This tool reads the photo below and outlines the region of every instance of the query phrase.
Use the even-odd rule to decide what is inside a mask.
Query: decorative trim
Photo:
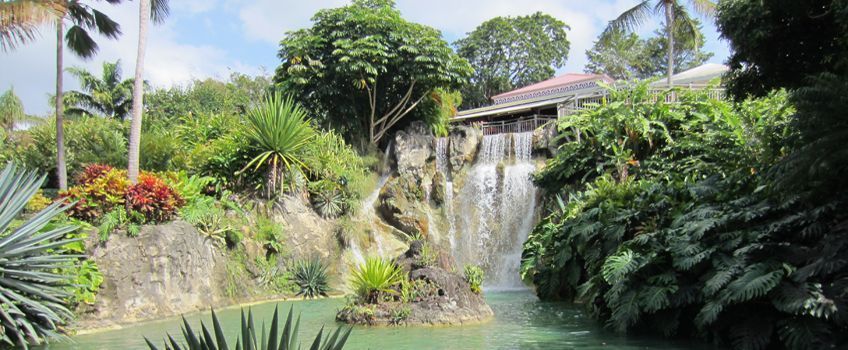
[[[580,90],[590,88],[597,87],[597,80],[591,80],[551,88],[524,93],[507,97],[499,98],[493,100],[495,105],[540,97],[549,95],[553,95],[571,91]]]

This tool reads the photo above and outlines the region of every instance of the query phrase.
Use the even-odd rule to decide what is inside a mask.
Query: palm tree
[[[71,52],[84,59],[92,57],[98,50],[98,45],[89,34],[89,30],[95,30],[108,38],[115,39],[121,34],[120,26],[105,14],[78,0],[66,0],[60,1],[66,9],[56,22],[57,36],[57,70],[55,103],[57,138],[57,174],[60,190],[67,190],[67,173],[64,146],[64,133],[63,122],[64,118],[63,95],[63,44],[66,43]],[[121,0],[104,0],[111,4],[117,4]],[[67,32],[64,31],[66,19],[70,25]]]
[[[78,67],[68,68],[68,72],[80,81],[82,91],[70,91],[65,93],[64,102],[68,107],[64,112],[68,114],[87,115],[97,115],[124,120],[129,113],[132,102],[132,93],[133,79],[121,80],[121,71],[120,60],[113,63],[104,62],[102,66],[102,73],[99,78],[86,70]]]
[[[28,118],[25,113],[22,102],[18,96],[14,92],[12,87],[0,96],[0,126],[5,130],[7,134],[13,130],[16,123],[27,120]]]
[[[34,40],[38,33],[38,28],[43,25],[55,23],[56,19],[66,11],[63,1],[13,0],[11,1],[0,1],[0,50],[6,52],[14,49],[18,46]]]
[[[146,48],[148,19],[152,20],[156,23],[162,23],[169,13],[169,4],[168,0],[141,0],[139,7],[139,33],[136,66],[132,98],[132,116],[129,141],[128,162],[128,177],[132,183],[136,183],[139,171],[139,152],[141,133],[143,105],[143,81],[144,59]]]
[[[642,0],[639,4],[626,11],[610,22],[604,33],[616,30],[632,31],[646,20],[650,15],[664,13],[668,44],[667,58],[668,62],[667,73],[667,83],[671,87],[671,80],[674,70],[674,30],[676,25],[687,32],[691,31],[696,38],[700,35],[697,22],[691,18],[680,0]],[[705,17],[714,15],[716,4],[709,0],[688,0],[697,14]]]

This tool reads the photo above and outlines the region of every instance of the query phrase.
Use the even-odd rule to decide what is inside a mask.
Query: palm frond
[[[60,18],[66,10],[64,2],[60,1],[32,0],[19,0],[17,1],[6,1],[0,2],[0,50],[6,52],[14,49],[33,40],[37,37],[39,26],[54,24]]]
[[[715,15],[716,8],[716,4],[710,0],[689,0],[692,7],[696,13],[704,17],[711,17]]]
[[[153,22],[159,24],[163,23],[170,13],[169,0],[148,0],[151,1],[151,18]]]
[[[81,58],[86,59],[93,57],[99,49],[98,45],[83,27],[75,25],[68,29],[65,36],[65,40],[69,49]]]
[[[627,32],[631,32],[644,23],[649,18],[652,13],[657,12],[650,6],[650,0],[643,0],[638,4],[624,12],[615,19],[609,22],[608,26],[604,33],[605,33],[617,30],[623,30]]]

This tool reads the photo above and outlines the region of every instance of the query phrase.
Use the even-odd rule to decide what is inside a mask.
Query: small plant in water
[[[479,266],[473,265],[465,265],[464,272],[465,280],[469,283],[471,291],[478,294],[482,292],[481,286],[484,280],[484,271]]]
[[[196,333],[184,317],[182,332],[184,341],[181,345],[169,333],[163,349],[170,350],[227,350],[231,349],[240,350],[278,350],[300,349],[300,345],[297,341],[297,334],[300,322],[300,317],[293,323],[293,310],[290,309],[284,326],[280,327],[277,308],[275,308],[269,331],[266,335],[264,324],[262,328],[262,333],[258,335],[254,324],[252,311],[248,310],[247,319],[242,309],[240,333],[233,348],[228,345],[224,331],[213,309],[212,314],[212,333],[201,321],[201,333]],[[339,350],[343,348],[353,328],[349,328],[345,331],[340,327],[328,337],[323,337],[323,326],[314,339],[310,348],[316,350]],[[151,350],[159,350],[146,336],[145,341]]]
[[[353,272],[351,278],[351,283],[359,300],[371,304],[379,303],[381,296],[398,293],[392,287],[402,282],[405,278],[403,270],[390,260],[378,257],[369,257],[364,264],[359,265]]]
[[[327,278],[326,266],[318,257],[313,259],[305,260],[297,262],[294,269],[294,279],[300,289],[297,295],[301,295],[305,298],[315,298],[321,296],[326,297],[329,290]]]

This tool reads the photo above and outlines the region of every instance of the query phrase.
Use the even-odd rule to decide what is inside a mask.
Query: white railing
[[[486,121],[482,121],[473,124],[481,129],[484,135],[489,135],[507,133],[516,133],[533,131],[557,119],[557,116],[539,115],[535,115],[516,120]]]

